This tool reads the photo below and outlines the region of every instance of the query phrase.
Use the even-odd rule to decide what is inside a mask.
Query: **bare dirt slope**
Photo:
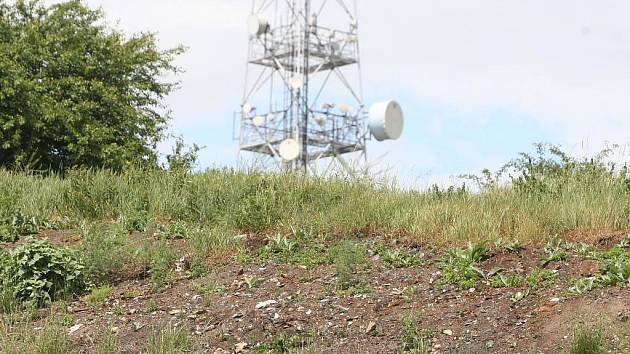
[[[454,285],[441,285],[440,250],[425,249],[422,265],[399,268],[392,267],[371,250],[359,276],[366,289],[343,293],[336,288],[337,274],[334,265],[322,265],[312,268],[277,263],[271,260],[237,264],[230,259],[215,260],[208,275],[194,279],[186,273],[186,258],[175,264],[173,282],[159,293],[153,292],[149,281],[140,275],[119,281],[102,305],[94,306],[81,299],[68,304],[74,330],[70,335],[77,352],[95,353],[106,331],[113,330],[116,336],[117,350],[122,353],[143,353],[148,338],[154,329],[168,325],[184,329],[197,352],[219,353],[232,352],[254,352],[264,345],[274,352],[292,349],[304,352],[341,353],[399,353],[409,339],[403,323],[411,323],[433,353],[566,353],[574,327],[580,323],[602,326],[612,353],[630,353],[630,289],[615,287],[597,289],[584,295],[569,296],[566,291],[572,279],[593,275],[598,269],[598,264],[571,254],[564,260],[546,265],[558,275],[553,284],[530,289],[526,286],[495,288],[483,279],[473,289],[463,290]],[[496,266],[512,272],[525,274],[540,265],[540,246],[532,245],[517,253],[494,251],[478,264],[485,273]],[[66,233],[40,235],[62,243],[73,239]],[[619,234],[603,238],[598,247],[604,249],[620,238]],[[265,244],[265,240],[250,235],[252,252]],[[284,346],[276,345],[278,338],[286,338]]]

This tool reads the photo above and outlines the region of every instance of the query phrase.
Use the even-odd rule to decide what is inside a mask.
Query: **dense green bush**
[[[15,298],[19,301],[28,303],[34,306],[44,306],[58,298],[63,296],[81,293],[87,289],[88,283],[83,266],[74,252],[70,249],[52,246],[48,241],[30,240],[25,244],[20,246],[8,254],[1,255],[3,260],[0,264],[0,282],[5,289],[11,289]]]

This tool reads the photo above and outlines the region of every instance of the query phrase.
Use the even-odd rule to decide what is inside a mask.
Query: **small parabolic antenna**
[[[258,127],[262,126],[265,122],[265,118],[261,116],[255,116],[252,120],[253,125],[257,127]]]
[[[352,111],[352,107],[350,105],[346,104],[340,104],[338,108],[339,108],[339,111],[345,114],[347,114],[351,112]]]
[[[396,140],[401,137],[404,125],[404,115],[401,107],[399,103],[393,100],[389,101],[376,103],[371,106],[369,114],[369,119],[368,124],[370,131],[377,141],[392,140]]]
[[[303,81],[301,77],[297,76],[294,77],[289,80],[289,82],[290,86],[295,90],[297,90],[301,88],[303,84]]]
[[[279,153],[282,158],[286,161],[291,161],[296,160],[300,153],[300,147],[297,141],[293,139],[286,139],[280,144],[279,149]]]
[[[253,109],[252,105],[248,103],[246,103],[242,105],[242,112],[245,114],[249,114]]]

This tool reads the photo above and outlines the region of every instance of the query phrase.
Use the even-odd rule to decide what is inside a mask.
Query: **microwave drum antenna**
[[[398,102],[392,100],[385,102],[381,102],[373,104],[370,110],[369,120],[368,124],[370,131],[377,141],[392,140],[396,140],[401,137],[404,125],[404,115],[401,107]]]
[[[269,31],[270,28],[269,23],[265,17],[261,15],[257,14],[251,14],[248,19],[248,31],[251,36],[258,37],[265,33]]]

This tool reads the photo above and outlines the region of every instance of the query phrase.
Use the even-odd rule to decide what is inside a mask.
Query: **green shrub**
[[[2,274],[0,278],[5,286],[9,286],[13,291],[16,299],[23,302],[27,302],[37,306],[43,306],[64,295],[70,295],[82,293],[87,289],[89,283],[85,273],[85,268],[73,251],[67,248],[56,247],[46,241],[36,240],[30,240],[10,253],[9,261],[5,261]]]
[[[516,253],[520,252],[524,248],[522,244],[520,244],[520,242],[516,240],[509,240],[501,238],[499,238],[494,241],[494,243],[496,247],[512,253]]]
[[[586,278],[572,280],[571,285],[568,289],[569,294],[578,295],[584,294],[593,290],[599,286],[597,282],[595,277],[590,277]]]
[[[324,234],[318,236],[303,230],[295,232],[292,238],[282,235],[276,235],[269,237],[268,243],[257,251],[257,258],[261,261],[273,260],[275,263],[298,265],[310,268],[331,262],[333,260],[327,255],[328,249],[327,236]]]
[[[373,293],[373,289],[371,285],[365,280],[353,280],[352,285],[348,286],[344,289],[342,288],[343,284],[339,284],[338,290],[335,293],[336,296],[340,298],[345,298],[352,297],[356,295],[360,295],[369,294]]]
[[[282,264],[292,264],[298,250],[298,243],[294,240],[292,240],[285,236],[281,235],[274,235],[269,237],[268,236],[267,244],[259,249],[256,256],[263,262],[272,259],[276,262]]]
[[[149,214],[145,207],[141,207],[140,209],[133,209],[122,215],[118,218],[117,222],[122,225],[123,225],[126,230],[131,231],[138,231],[143,232],[147,230],[150,223],[150,219]]]
[[[156,234],[158,238],[167,240],[184,239],[189,238],[190,234],[193,229],[191,225],[182,221],[176,221],[171,223],[165,224],[156,224]]]
[[[626,252],[625,255],[618,257],[615,259],[607,260],[602,267],[600,271],[601,275],[601,281],[604,286],[611,286],[615,285],[624,286],[630,286],[630,252]]]
[[[198,292],[205,294],[222,294],[226,292],[226,288],[225,285],[219,283],[214,280],[210,279],[207,283],[203,284],[197,283],[193,283],[193,289]]]

